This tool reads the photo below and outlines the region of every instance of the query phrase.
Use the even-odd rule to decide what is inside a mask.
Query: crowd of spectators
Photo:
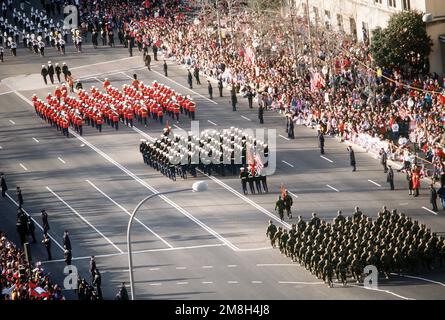
[[[5,234],[0,231],[0,300],[64,300],[61,287],[51,281],[49,277],[38,263],[33,266],[28,264],[24,251],[20,249],[11,241],[7,239]]]

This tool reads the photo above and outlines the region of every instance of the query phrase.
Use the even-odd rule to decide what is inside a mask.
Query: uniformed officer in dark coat
[[[431,184],[430,187],[430,202],[432,205],[432,209],[437,212],[438,211],[437,202],[437,192],[434,186],[434,184]]]
[[[44,65],[42,65],[41,74],[46,85],[47,85],[47,81],[48,71],[47,67]]]
[[[92,283],[96,288],[97,294],[99,299],[102,299],[103,297],[101,287],[101,275],[99,269],[96,268],[94,274],[93,282]]]
[[[48,220],[48,215],[46,211],[45,210],[41,210],[42,224],[44,234],[45,233],[47,233],[50,228]]]
[[[22,192],[20,188],[20,187],[17,186],[16,191],[17,200],[19,208],[23,208],[22,207],[24,201],[23,200]]]
[[[223,97],[223,83],[222,78],[219,78],[218,83],[219,96],[222,97]]]
[[[236,111],[237,99],[235,88],[233,87],[231,91],[231,98],[232,110],[235,111]]]
[[[19,235],[20,240],[22,245],[26,242],[26,236],[28,232],[27,223],[27,218],[25,214],[20,207],[17,212],[17,216],[16,229]]]
[[[63,237],[63,244],[64,248],[70,251],[72,250],[71,244],[69,236],[68,230],[65,230]]]
[[[27,221],[28,235],[31,235],[33,242],[34,243],[36,243],[35,230],[35,225],[33,219],[29,216],[27,216]]]
[[[154,43],[152,47],[152,49],[155,62],[156,61],[158,61],[157,56],[158,48]]]
[[[51,83],[54,84],[54,77],[55,71],[53,65],[52,66],[51,61],[48,61],[48,65],[47,70],[48,68],[48,74],[50,78]]]
[[[64,261],[65,261],[67,265],[71,265],[72,257],[72,255],[71,250],[65,249],[64,252]]]
[[[239,177],[241,181],[243,192],[245,194],[247,194],[247,179],[248,175],[246,171],[245,172],[245,168],[241,168]]]
[[[213,88],[211,83],[209,79],[208,81],[208,90],[209,98],[212,99],[213,99]]]
[[[318,135],[319,141],[320,153],[323,154],[325,153],[324,150],[325,139],[323,133],[321,132],[319,132],[319,137]]]
[[[62,68],[62,72],[64,75],[65,81],[67,81],[67,78],[69,74],[69,69],[65,62],[63,62]]]
[[[388,165],[389,169],[387,175],[387,181],[390,185],[390,189],[393,190],[394,190],[394,173],[392,168],[390,164],[389,167]]]
[[[273,239],[277,231],[277,227],[273,224],[272,220],[269,220],[269,226],[267,228],[266,232],[266,236],[270,239],[272,247],[275,247],[275,242],[274,244]]]
[[[49,261],[52,260],[51,247],[51,240],[48,234],[46,233],[44,233],[42,243],[44,246],[46,250],[48,255],[48,259]]]
[[[264,107],[261,103],[258,107],[258,116],[260,123],[260,124],[264,124]]]
[[[168,66],[165,60],[164,61],[163,67],[164,73],[164,74],[167,78],[168,76]]]
[[[59,84],[60,82],[61,84],[61,80],[60,76],[62,72],[61,69],[60,65],[57,63],[56,62],[55,71]]]
[[[281,220],[282,222],[284,218],[284,214],[285,204],[280,195],[276,203],[275,207],[275,211],[277,211],[278,208],[278,213]]]
[[[0,173],[0,181],[2,192],[2,197],[5,197],[6,195],[6,191],[8,190],[5,177],[3,173]]]
[[[201,85],[200,80],[199,68],[200,67],[196,66],[194,68],[194,76],[196,80],[197,85]]]
[[[248,182],[251,193],[253,194],[257,193],[255,192],[254,181],[254,175],[253,175],[251,170],[249,170],[247,177],[247,182]]]
[[[386,174],[388,170],[387,163],[387,154],[386,152],[382,147],[379,153],[380,157],[380,162],[382,165],[384,169],[384,171]]]
[[[286,194],[284,199],[286,212],[288,218],[292,218],[292,213],[291,209],[293,204],[293,199],[291,195],[290,195],[288,191],[286,191]]]
[[[346,149],[349,151],[350,163],[350,164],[353,168],[352,172],[353,171],[354,173],[356,170],[356,165],[355,154],[352,148],[352,146],[350,146]]]
[[[251,88],[249,86],[246,94],[246,98],[247,96],[249,108],[253,109],[253,101],[254,93],[253,93]]]
[[[187,79],[189,86],[190,89],[193,89],[193,77],[189,68],[188,72]]]

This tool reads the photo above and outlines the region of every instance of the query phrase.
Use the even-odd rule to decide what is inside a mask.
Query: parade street
[[[441,299],[445,296],[445,274],[433,271],[427,274],[395,275],[388,280],[379,277],[378,289],[370,289],[351,281],[345,288],[336,282],[332,289],[304,268],[272,247],[265,234],[269,219],[279,226],[289,227],[300,216],[307,220],[313,212],[329,222],[342,210],[345,216],[350,216],[357,205],[366,215],[374,218],[383,206],[397,210],[425,224],[440,235],[445,233],[444,211],[433,212],[429,201],[428,182],[424,179],[418,198],[407,195],[405,173],[395,172],[395,190],[391,191],[381,164],[376,157],[353,145],[358,171],[352,172],[349,163],[348,144],[326,137],[325,154],[320,155],[316,130],[303,126],[295,126],[295,139],[289,139],[285,130],[285,117],[276,111],[264,111],[264,124],[259,124],[257,108],[249,109],[246,99],[239,96],[237,111],[232,111],[229,92],[226,88],[222,98],[215,94],[213,100],[208,99],[207,80],[189,90],[187,83],[187,69],[168,58],[168,77],[163,76],[163,58],[152,62],[150,71],[144,66],[141,53],[137,52],[130,58],[126,49],[117,48],[105,55],[106,48],[95,51],[87,42],[81,57],[73,52],[61,58],[55,52],[31,62],[24,54],[14,65],[2,65],[0,88],[0,168],[6,175],[9,187],[8,196],[0,199],[0,225],[12,241],[20,243],[15,227],[17,205],[14,189],[20,185],[24,199],[23,208],[41,225],[40,211],[44,208],[49,216],[53,261],[47,261],[44,247],[40,242],[43,231],[36,225],[37,244],[31,244],[33,261],[39,261],[55,282],[63,283],[65,266],[62,241],[64,230],[69,230],[72,245],[73,265],[78,268],[79,275],[91,281],[88,269],[90,256],[94,255],[102,276],[102,288],[105,299],[113,299],[122,282],[129,283],[126,235],[129,216],[140,200],[153,193],[190,187],[196,180],[208,181],[209,190],[202,193],[185,192],[153,199],[142,207],[133,224],[132,237],[136,296],[140,299]],[[132,128],[122,125],[118,132],[106,125],[101,133],[85,124],[82,137],[71,130],[70,139],[63,136],[35,115],[31,99],[32,93],[43,99],[56,88],[43,82],[38,70],[48,61],[68,64],[75,78],[80,80],[87,91],[92,85],[101,88],[106,77],[115,88],[131,82],[134,74],[147,85],[155,80],[185,95],[190,95],[196,103],[200,130],[209,129],[221,130],[235,127],[254,130],[258,128],[276,130],[276,171],[268,180],[269,194],[243,195],[238,176],[205,175],[200,171],[197,178],[170,180],[143,163],[139,149],[140,139],[157,139],[166,127],[150,119],[147,128],[137,122]],[[282,184],[293,196],[293,218],[281,222],[274,208]],[[191,129],[190,120],[183,115],[178,122],[168,121],[174,132],[183,135]],[[75,294],[66,289],[63,294],[68,297]]]

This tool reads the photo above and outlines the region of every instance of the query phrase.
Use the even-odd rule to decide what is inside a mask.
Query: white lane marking
[[[151,283],[150,286],[160,286],[163,284],[161,283]]]
[[[415,299],[402,296],[393,292],[392,291],[375,288],[368,287],[356,285],[354,284],[348,284],[351,286],[368,290],[371,290],[386,293],[390,294],[405,300],[415,300]]]
[[[331,163],[335,162],[334,161],[324,156],[320,155],[320,157]]]
[[[213,281],[203,281],[202,284],[213,284]]]
[[[248,121],[252,121],[252,120],[244,116],[241,116],[242,118]]]
[[[64,200],[50,188],[47,186],[46,185],[46,189],[50,192],[64,204],[75,214],[83,221],[87,224],[93,229],[100,235],[108,242],[117,250],[122,254],[125,253],[118,247],[107,237],[95,227],[86,219],[81,215]]]
[[[11,93],[14,93],[14,91],[12,90],[8,91],[5,92],[1,93],[0,92],[0,96],[3,95]]]
[[[113,60],[106,61],[92,64],[86,65],[70,68],[70,70],[74,70],[84,68],[88,68],[94,66],[105,64],[112,63],[125,60],[133,59],[136,57],[127,57],[125,58],[124,58]]]
[[[421,280],[432,283],[440,285],[445,287],[445,283],[444,283],[437,281],[425,278],[414,276],[405,275],[393,273],[390,273],[393,275],[403,277],[415,279]]]
[[[99,192],[114,204],[130,216],[131,216],[131,213],[121,205],[119,204],[110,197],[93,183],[89,180],[87,178],[86,182],[88,183]],[[136,221],[160,240],[166,245],[171,248],[173,248],[174,247],[170,244],[155,232],[150,228],[147,226],[137,218],[135,218],[135,222]]]
[[[189,283],[185,281],[183,282],[178,282],[175,284],[180,285],[186,285]]]
[[[220,180],[212,176],[205,174],[200,170],[198,170],[198,171],[224,188],[237,196],[241,199],[250,204],[254,207],[274,220],[278,223],[290,229],[291,225],[289,223],[282,221],[274,214],[270,212],[250,199],[240,193]],[[234,251],[240,251],[238,250],[240,249],[236,250]]]
[[[176,267],[176,270],[183,270],[187,269],[187,267]]]
[[[438,215],[438,213],[433,211],[429,209],[424,206],[421,208],[435,215]]]
[[[66,164],[66,162],[60,157],[58,157],[58,160],[62,162],[64,164]]]
[[[296,198],[298,198],[298,196],[293,193],[289,191],[288,190],[289,194],[290,194]]]
[[[3,149],[2,145],[1,147],[0,145],[0,149]]]
[[[408,205],[410,203],[404,202],[406,203],[399,203],[399,205],[404,206]]]
[[[158,268],[151,268],[148,270],[152,271],[156,271],[160,269]]]
[[[228,284],[237,284],[240,282],[236,281],[228,281]]]
[[[369,182],[373,183],[373,184],[378,186],[381,187],[381,185],[372,180],[368,179]]]
[[[282,162],[293,168],[295,166],[289,163],[284,160],[282,160]]]
[[[28,170],[22,163],[18,164],[26,171]]]
[[[311,285],[315,285],[324,284],[324,282],[305,282],[289,281],[278,281],[279,284],[300,284]]]
[[[255,265],[258,267],[262,267],[277,266],[291,266],[296,267],[299,265],[295,264],[281,264],[271,263],[267,264],[269,263],[265,263],[263,264],[259,264]]]
[[[101,80],[96,77],[94,77],[92,78],[101,83],[105,82]]]
[[[221,243],[216,244],[202,245],[197,246],[183,247],[166,248],[158,249],[150,249],[135,251],[133,251],[133,254],[140,254],[152,252],[174,251],[193,249],[203,248],[210,247],[216,247],[225,246],[225,244]],[[129,253],[126,252],[122,253],[113,253],[109,254],[95,255],[95,257],[100,258],[119,256],[125,254],[125,255]],[[43,264],[45,264],[57,262],[62,262],[65,260],[63,259],[59,259],[61,260],[42,261]],[[92,257],[90,256],[84,256],[82,257],[78,257],[72,259],[74,260],[84,260],[89,259]]]
[[[227,265],[227,267],[232,268],[234,268],[238,266],[236,265]]]
[[[215,126],[217,126],[217,124],[209,120],[207,120],[207,121]]]
[[[285,137],[284,136],[280,134],[279,137],[280,137],[288,141],[291,140],[289,138]]]
[[[243,252],[250,251],[256,251],[269,250],[273,248],[271,247],[262,247],[258,248],[254,248],[238,249],[237,251]]]
[[[176,129],[181,130],[183,129],[175,124],[173,125]]]
[[[48,231],[47,235],[48,234],[52,241],[53,242],[64,252],[64,249],[62,245],[52,236],[51,236]],[[42,226],[33,218],[31,216],[31,218],[38,227],[39,229],[43,231],[44,230]],[[14,204],[18,206],[18,204],[7,192],[6,195]],[[23,212],[27,215],[30,216],[30,214],[22,207]],[[64,259],[61,259],[61,261],[64,261]]]
[[[124,72],[119,72],[124,75],[130,79],[133,80],[133,77],[132,77],[128,75]]]
[[[251,280],[252,284],[261,284],[264,282],[260,281],[254,281],[256,280],[252,281]]]
[[[337,192],[341,192],[339,190],[327,184],[326,186],[331,189]]]
[[[39,140],[34,137],[32,139],[37,143],[39,143]]]
[[[201,267],[204,269],[211,269],[214,267],[212,266],[206,266],[208,265]]]
[[[165,76],[165,75],[160,73],[157,71],[152,69],[152,73],[153,72],[165,78],[181,87],[186,89],[201,97],[213,103],[214,104],[218,104],[218,103],[204,96],[189,88],[181,84],[170,78]]]
[[[10,123],[14,125],[16,124],[13,120],[9,120]]]

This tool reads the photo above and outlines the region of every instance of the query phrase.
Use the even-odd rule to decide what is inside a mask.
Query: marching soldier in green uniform
[[[280,238],[279,245],[280,252],[285,254],[287,257],[287,242],[289,239],[289,235],[286,229],[284,229],[282,234]]]
[[[323,278],[324,282],[328,284],[328,287],[332,288],[333,286],[333,280],[332,282],[333,274],[333,268],[330,261],[329,260],[325,260],[323,268]]]
[[[275,244],[273,240],[276,232],[277,232],[277,227],[273,224],[272,220],[269,220],[269,225],[266,232],[266,237],[270,237],[269,238],[271,242],[272,247],[275,248]]]
[[[288,218],[292,218],[292,215],[291,208],[293,204],[293,199],[291,195],[290,195],[288,191],[286,191],[285,198],[284,197],[285,207],[287,215]]]
[[[276,243],[278,239],[278,243],[280,241],[282,233],[283,233],[282,228],[283,227],[278,227],[278,231],[275,234],[272,240],[272,247],[274,248],[276,247]]]
[[[284,212],[285,206],[284,202],[281,198],[281,196],[280,195],[276,203],[275,208],[275,210],[276,212],[278,208],[278,213],[281,220],[282,222],[284,218]]]

